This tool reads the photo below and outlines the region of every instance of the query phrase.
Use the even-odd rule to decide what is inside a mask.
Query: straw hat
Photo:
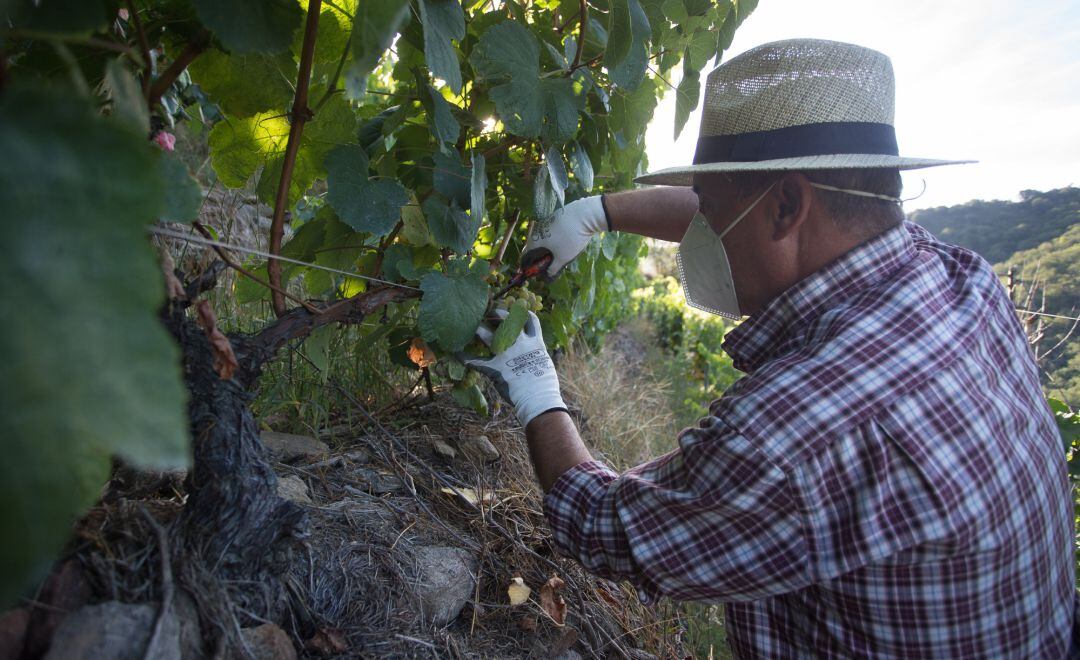
[[[701,125],[693,165],[663,169],[636,178],[637,183],[677,185],[691,185],[693,174],[710,172],[874,168],[910,169],[973,162],[899,157],[894,130],[894,76],[889,58],[880,52],[848,43],[811,39],[795,39],[769,43],[748,51],[712,70],[707,79]]]

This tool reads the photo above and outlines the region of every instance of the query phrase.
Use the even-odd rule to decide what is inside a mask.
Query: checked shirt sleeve
[[[561,553],[577,559],[588,571],[612,579],[626,579],[633,583],[644,601],[651,602],[664,595],[682,600],[733,601],[756,600],[801,588],[809,583],[806,546],[786,475],[762,455],[750,442],[715,416],[703,419],[699,428],[685,429],[679,437],[680,449],[618,475],[601,462],[589,461],[570,469],[559,478],[544,499],[544,510]]]

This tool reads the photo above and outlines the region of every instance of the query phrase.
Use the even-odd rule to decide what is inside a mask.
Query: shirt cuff
[[[556,481],[543,499],[543,510],[552,532],[557,549],[563,554],[578,559],[578,550],[581,540],[581,532],[585,519],[589,514],[596,499],[604,493],[608,484],[618,478],[618,473],[603,463],[595,460],[581,463],[565,471]]]

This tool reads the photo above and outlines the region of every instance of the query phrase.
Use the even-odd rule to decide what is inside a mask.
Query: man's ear
[[[779,179],[773,189],[772,194],[775,207],[773,240],[780,241],[790,236],[800,228],[808,217],[813,201],[813,190],[808,179],[803,174],[796,172],[787,172]]]

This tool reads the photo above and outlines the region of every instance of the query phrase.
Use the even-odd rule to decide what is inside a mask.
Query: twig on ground
[[[157,647],[165,621],[171,612],[174,587],[171,566],[171,555],[166,531],[140,502],[138,507],[141,514],[154,531],[157,538],[161,560],[162,599],[152,632],[143,656],[144,660],[150,660],[158,656]]]

